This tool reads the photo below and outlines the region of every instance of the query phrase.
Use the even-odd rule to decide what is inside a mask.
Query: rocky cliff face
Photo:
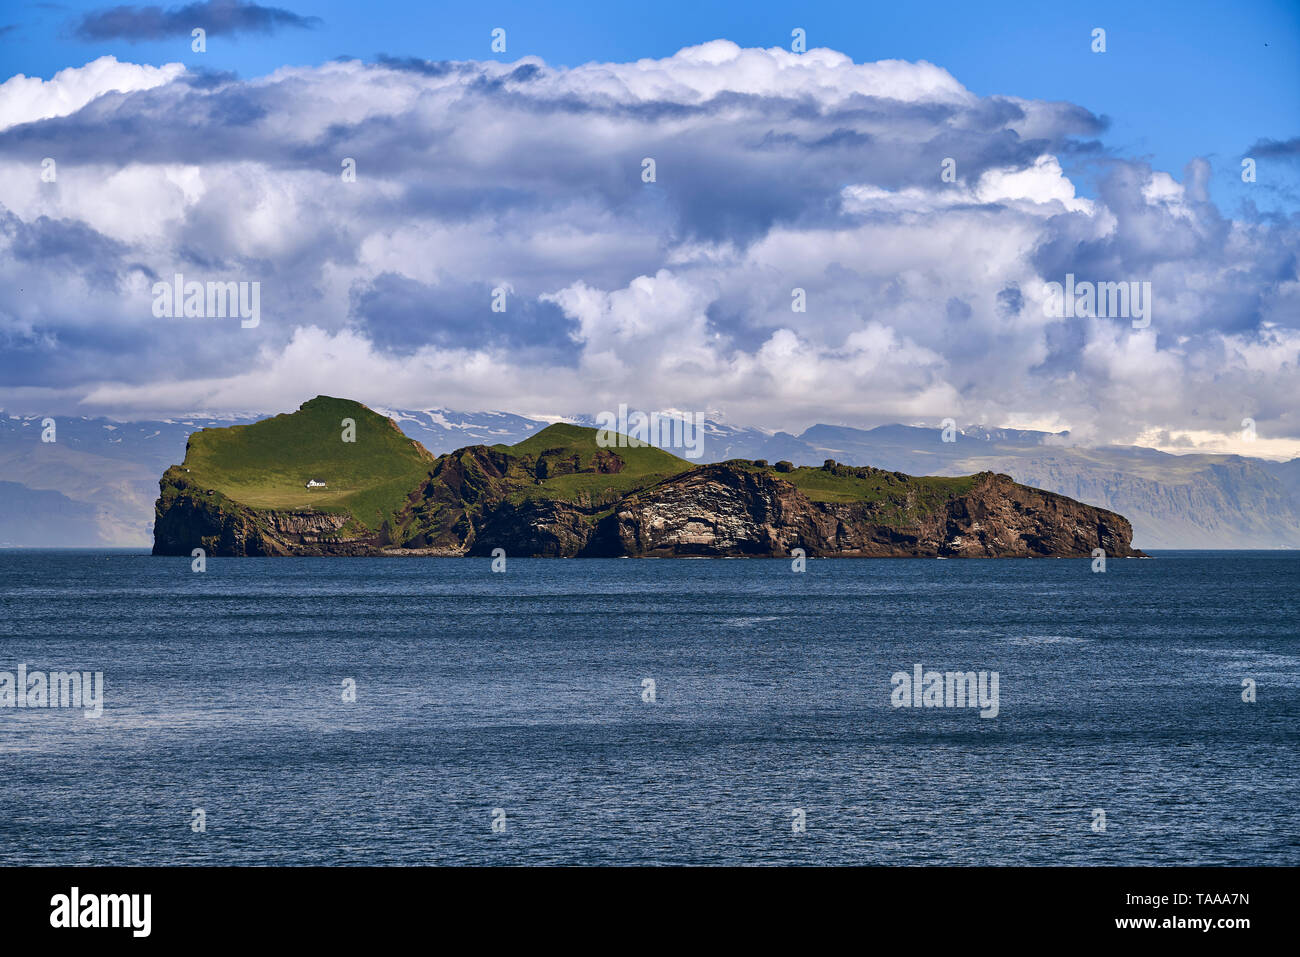
[[[269,557],[312,554],[325,555],[365,555],[374,553],[381,543],[377,536],[351,538],[340,534],[348,518],[339,514],[251,509],[213,489],[207,489],[190,481],[181,469],[173,467],[167,471],[160,483],[161,493],[155,508],[153,555],[190,555],[194,548],[203,548],[207,554],[242,557]]]
[[[1045,557],[1087,556],[1100,547],[1110,556],[1128,557],[1142,554],[1131,548],[1131,526],[1122,516],[1014,483],[1008,476],[985,473],[978,476],[972,490],[937,507],[926,508],[913,496],[901,517],[896,502],[860,503],[816,502],[780,477],[725,464],[704,467],[621,502],[612,515],[600,521],[582,554],[651,556],[785,556],[799,546],[814,557]]]

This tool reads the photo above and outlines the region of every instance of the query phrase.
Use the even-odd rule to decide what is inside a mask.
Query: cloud
[[[156,40],[174,36],[189,36],[195,28],[201,27],[211,36],[256,33],[270,34],[284,28],[313,28],[323,22],[316,16],[301,16],[284,8],[262,6],[237,0],[206,0],[177,7],[121,5],[92,11],[83,15],[75,28],[75,35],[86,42],[121,39],[133,42]]]
[[[69,115],[76,112],[96,98],[110,92],[125,93],[157,87],[179,77],[184,71],[183,64],[173,63],[159,67],[121,63],[112,56],[103,56],[83,67],[60,70],[49,81],[19,74],[0,84],[0,130],[34,121]]]
[[[1300,159],[1300,137],[1294,137],[1288,140],[1282,141],[1267,139],[1259,140],[1248,149],[1246,155],[1297,160]]]
[[[731,421],[797,430],[817,421],[867,426],[893,421],[1050,421],[1082,441],[1132,441],[1141,435],[1232,433],[1254,417],[1262,441],[1300,437],[1296,414],[1300,359],[1300,225],[1284,218],[1231,219],[1212,202],[1206,161],[1172,172],[1095,150],[1106,122],[1077,105],[973,94],[939,65],[897,61],[857,64],[835,51],[748,50],[719,40],[661,59],[555,68],[533,57],[514,62],[338,61],[247,79],[99,61],[48,80],[0,85],[0,342],[0,404],[38,411],[69,407],[126,415],[195,409],[283,411],[322,391],[390,407],[480,408],[554,415],[630,406],[722,411]],[[255,330],[219,320],[155,320],[150,309],[152,282],[179,273],[196,280],[261,282],[263,320]],[[1068,319],[1044,315],[1047,282],[1151,282],[1152,324],[1138,330],[1127,317]],[[1084,188],[1067,169],[1081,155],[1098,177]],[[43,157],[58,160],[57,182],[39,179]],[[494,290],[505,290],[505,312],[492,309]]]

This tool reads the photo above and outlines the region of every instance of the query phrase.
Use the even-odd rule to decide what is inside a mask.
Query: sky
[[[0,27],[0,406],[13,412],[138,416],[204,411],[283,411],[322,391],[390,407],[444,407],[558,416],[635,406],[707,411],[734,423],[799,431],[812,424],[973,423],[1067,430],[1080,440],[1287,456],[1299,454],[1300,3],[1290,3],[564,4],[303,3],[285,7],[222,1],[158,7],[83,3],[6,6]],[[154,283],[179,272],[191,280],[260,282],[261,323],[154,316]],[[1044,283],[1078,281],[1151,283],[1151,323],[1044,315]],[[191,29],[206,25],[206,50],[192,50]],[[355,183],[339,174],[344,158],[355,159]],[[492,312],[493,290],[505,290],[505,312]],[[792,30],[804,30],[805,52],[792,51]],[[644,182],[643,159],[655,159],[655,182]]]

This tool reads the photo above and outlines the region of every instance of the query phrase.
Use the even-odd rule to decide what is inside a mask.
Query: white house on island
[[[323,488],[327,487],[325,482],[317,480],[313,478],[306,483],[306,488]]]

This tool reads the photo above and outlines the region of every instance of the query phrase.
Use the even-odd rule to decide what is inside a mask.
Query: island
[[[700,466],[632,438],[609,448],[594,429],[558,422],[513,445],[473,445],[437,457],[401,432],[396,423],[356,401],[319,395],[292,412],[245,425],[204,429],[189,436],[184,462],[163,474],[155,510],[153,555],[189,556],[197,547],[214,556],[491,556],[497,548],[512,557],[789,557],[798,548],[808,557],[1006,558],[1091,557],[1098,548],[1109,558],[1144,557],[1131,546],[1132,528],[1124,516],[1029,486],[992,472],[956,477],[921,477],[827,460],[820,468],[742,459]]]

